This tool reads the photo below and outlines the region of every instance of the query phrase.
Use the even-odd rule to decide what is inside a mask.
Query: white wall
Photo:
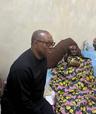
[[[87,39],[91,41],[96,35],[96,0],[0,0],[0,71],[1,77],[6,77],[8,73],[10,66],[15,59],[16,58],[17,58],[22,51],[30,47],[30,38],[33,31],[37,29],[45,29],[49,31],[53,36],[54,40],[57,42],[64,38],[71,37],[75,39],[80,46],[81,46],[83,41]]]

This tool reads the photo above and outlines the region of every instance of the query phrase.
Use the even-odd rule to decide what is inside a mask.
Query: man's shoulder
[[[32,55],[30,54],[31,52],[31,50],[29,49],[27,50],[20,55],[13,63],[11,67],[11,70],[15,70],[19,69],[23,70],[29,68],[27,67],[32,67],[33,59]]]

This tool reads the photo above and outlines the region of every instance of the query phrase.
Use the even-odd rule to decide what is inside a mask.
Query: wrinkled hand
[[[80,63],[76,60],[72,60],[69,65],[75,67],[79,67],[80,65]]]

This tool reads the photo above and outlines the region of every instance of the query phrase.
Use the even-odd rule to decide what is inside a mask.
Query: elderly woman
[[[69,49],[68,53],[64,59],[65,60],[65,64],[62,60],[57,66],[57,67],[52,70],[53,77],[52,78],[50,82],[51,89],[52,88],[55,92],[55,108],[56,114],[92,114],[96,114],[96,79],[93,75],[93,70],[92,68],[90,59],[84,58],[79,52],[78,54],[77,46],[75,45],[71,45],[70,47],[69,45]]]

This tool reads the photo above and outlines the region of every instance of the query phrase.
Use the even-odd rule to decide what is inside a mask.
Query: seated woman
[[[55,108],[56,114],[96,114],[96,79],[93,75],[93,68],[92,68],[90,59],[85,58],[81,55],[78,53],[77,48],[75,45],[71,45],[70,47],[69,45],[69,50],[67,56],[63,59],[65,59],[65,64],[62,60],[57,66],[57,67],[52,70],[53,77],[51,78],[50,85],[53,90],[54,92],[55,90]]]

